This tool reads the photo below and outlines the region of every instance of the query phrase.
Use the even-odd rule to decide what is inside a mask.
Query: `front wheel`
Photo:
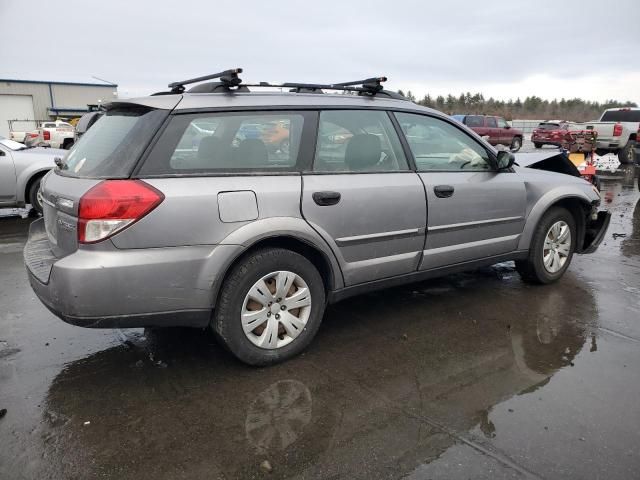
[[[561,207],[553,207],[547,211],[538,225],[533,235],[527,259],[516,261],[516,268],[522,279],[529,283],[546,284],[554,282],[561,278],[570,264],[576,243],[576,223],[570,212]]]
[[[542,143],[534,142],[534,146],[537,150],[538,149],[542,148],[543,144]]]
[[[43,210],[42,200],[40,191],[41,179],[42,178],[38,178],[32,183],[29,189],[29,201],[33,208],[40,214],[42,214]]]
[[[520,137],[514,137],[512,140],[510,148],[511,152],[515,152],[519,151],[522,145],[522,138]]]
[[[278,248],[267,248],[250,254],[235,266],[225,280],[215,309],[212,327],[219,340],[239,359],[247,364],[259,366],[274,364],[291,358],[306,348],[316,334],[324,314],[325,302],[325,291],[322,278],[314,265],[305,257],[295,252]]]

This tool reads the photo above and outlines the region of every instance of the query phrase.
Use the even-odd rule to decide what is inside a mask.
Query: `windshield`
[[[8,139],[4,137],[0,137],[0,144],[14,151],[20,150],[25,148],[25,145],[22,144],[18,142]]]
[[[629,109],[619,110],[613,110],[607,111],[602,115],[601,121],[618,122],[640,122],[640,109],[633,110]]]
[[[135,106],[126,108],[118,108],[107,111],[80,139],[68,154],[61,169],[56,171],[61,175],[85,178],[127,178],[131,173],[138,159],[168,114],[165,110],[155,110],[144,107]]]

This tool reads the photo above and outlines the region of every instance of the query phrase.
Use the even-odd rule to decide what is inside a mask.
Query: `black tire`
[[[62,146],[63,149],[68,150],[72,148],[74,144],[74,141],[71,139],[65,139]]]
[[[545,144],[534,142],[534,146],[536,149],[540,149]]]
[[[537,226],[533,235],[527,259],[516,261],[516,269],[524,281],[528,283],[541,284],[548,284],[556,281],[561,278],[569,266],[575,249],[577,237],[576,226],[575,220],[569,211],[561,207],[552,207],[546,212]],[[552,225],[559,221],[564,221],[569,227],[571,235],[571,241],[569,253],[563,266],[556,272],[552,273],[547,270],[544,264],[543,257],[543,249],[546,236]]]
[[[43,211],[43,207],[38,194],[40,187],[42,176],[33,181],[29,188],[28,196],[29,198],[29,202],[36,211],[41,215]]]
[[[609,153],[612,153],[608,150],[602,149],[596,149],[596,151],[595,151],[598,156],[603,156]]]
[[[305,257],[293,251],[277,248],[266,248],[253,252],[242,259],[232,269],[225,279],[214,312],[211,327],[218,340],[241,361],[250,365],[261,366],[276,364],[297,355],[307,347],[318,331],[325,310],[325,290],[322,278],[315,266]],[[288,344],[279,348],[265,349],[253,344],[244,332],[241,323],[241,313],[245,297],[256,282],[269,273],[284,270],[295,273],[304,279],[311,293],[311,311],[303,331]]]
[[[522,146],[522,137],[517,137],[517,136],[512,139],[512,141],[510,147],[510,151],[515,153],[519,151]]]
[[[629,140],[625,146],[618,152],[618,158],[621,164],[633,164],[635,159],[635,141]]]

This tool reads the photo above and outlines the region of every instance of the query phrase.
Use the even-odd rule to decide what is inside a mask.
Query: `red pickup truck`
[[[523,141],[523,132],[510,126],[502,117],[481,115],[452,115],[452,118],[464,124],[481,136],[486,137],[491,145],[496,145],[500,144],[509,147],[512,152],[516,152],[521,148]]]

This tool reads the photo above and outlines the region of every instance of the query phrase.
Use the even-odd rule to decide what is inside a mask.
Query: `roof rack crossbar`
[[[227,69],[225,71],[182,81],[173,82],[168,85],[172,93],[183,93],[185,89],[184,86],[187,85],[213,79],[219,79],[226,87],[233,87],[241,84],[241,80],[237,75],[243,71],[243,68]]]
[[[338,83],[333,85],[340,87],[355,86],[360,85],[362,89],[376,93],[383,90],[381,83],[387,81],[387,77],[381,76],[383,77],[374,77],[362,80],[346,82]]]

